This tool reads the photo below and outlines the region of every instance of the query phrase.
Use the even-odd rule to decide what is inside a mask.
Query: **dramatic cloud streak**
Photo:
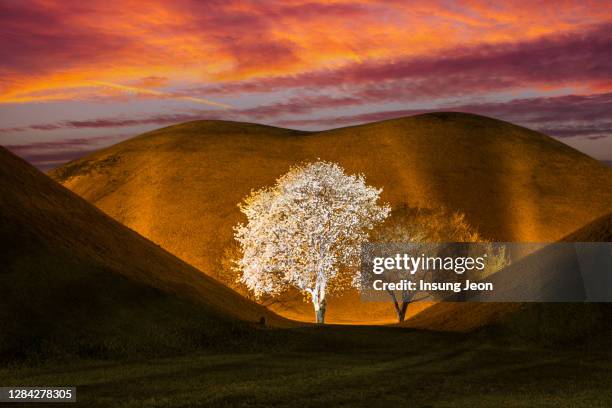
[[[612,49],[612,24],[604,24],[584,32],[580,31],[551,35],[534,40],[515,43],[485,44],[448,50],[433,56],[407,57],[399,59],[377,60],[351,64],[335,69],[329,69],[289,76],[279,76],[225,84],[204,88],[202,92],[221,94],[247,92],[268,92],[284,88],[321,88],[354,85],[368,85],[358,91],[359,96],[376,100],[387,99],[399,93],[413,96],[443,96],[464,91],[479,91],[496,90],[531,85],[547,87],[582,84],[593,87],[612,86],[612,61],[609,56]]]
[[[184,121],[203,119],[243,120],[315,129],[339,126],[439,110],[455,110],[488,115],[544,131],[567,141],[576,141],[600,158],[610,159],[612,69],[612,9],[602,1],[542,1],[434,0],[423,2],[356,0],[296,0],[276,1],[238,0],[151,0],[145,5],[117,0],[94,0],[78,3],[55,0],[0,1],[0,141],[44,168],[112,142],[104,135],[147,130]],[[85,134],[95,141],[88,145]]]
[[[565,33],[579,33],[588,27],[609,22],[612,16],[609,8],[583,2],[568,2],[564,7],[555,2],[538,3],[525,1],[496,6],[484,1],[459,1],[451,6],[445,1],[416,2],[322,1],[261,2],[232,0],[203,2],[194,0],[150,1],[147,6],[115,0],[94,0],[76,5],[70,2],[43,0],[0,2],[0,100],[21,102],[75,98],[74,90],[93,80],[120,83],[154,76],[193,81],[209,81],[246,79],[247,83],[222,89],[242,92],[281,86],[313,86],[374,80],[409,78],[430,70],[436,75],[460,75],[463,69],[473,70],[475,64],[484,63],[482,70],[503,69],[498,77],[509,74],[534,80],[559,80],[575,71],[576,62],[566,66],[546,57],[563,55],[565,62],[576,51],[575,62],[599,53],[609,40],[609,29],[580,37],[565,38]],[[579,72],[592,72],[596,79],[601,76],[601,68],[582,65]],[[508,69],[511,58],[516,68]],[[554,4],[555,16],[548,11]],[[441,63],[440,54],[448,58]]]

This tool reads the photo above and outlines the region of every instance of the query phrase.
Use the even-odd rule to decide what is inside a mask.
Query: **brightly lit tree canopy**
[[[342,272],[359,264],[360,245],[367,240],[369,231],[389,215],[389,206],[377,204],[382,190],[366,185],[363,175],[347,175],[339,165],[322,161],[294,166],[272,186],[251,193],[239,206],[249,221],[236,227],[235,236],[241,246],[243,256],[237,263],[242,273],[241,280],[257,295],[277,295],[292,286],[306,294],[313,304],[317,321],[323,323],[327,294],[341,288],[343,281],[351,281],[341,279]]]

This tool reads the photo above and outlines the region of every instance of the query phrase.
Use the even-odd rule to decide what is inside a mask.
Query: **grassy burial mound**
[[[240,322],[257,322],[264,316],[269,325],[288,325],[287,321],[235,293],[103,213],[98,209],[4,149],[0,149],[0,357],[8,358],[69,352],[96,357],[137,352],[177,351],[203,347],[231,345],[253,335],[252,325]]]
[[[214,121],[190,122],[153,131],[99,151],[52,171],[51,176],[114,218],[211,276],[224,281],[223,254],[234,244],[232,227],[243,219],[236,205],[252,190],[271,185],[293,165],[302,161],[319,159],[339,163],[349,174],[364,173],[368,184],[383,189],[380,199],[396,208],[402,205],[418,208],[444,207],[465,214],[467,222],[486,238],[498,241],[553,242],[607,212],[612,205],[612,171],[597,161],[548,136],[508,123],[480,116],[457,113],[435,113],[319,132],[305,132],[245,123]],[[386,305],[362,304],[354,291],[328,302],[328,321],[351,323],[394,322],[393,311]],[[290,294],[270,306],[277,312],[293,318],[310,320],[313,316],[309,306],[299,297]]]

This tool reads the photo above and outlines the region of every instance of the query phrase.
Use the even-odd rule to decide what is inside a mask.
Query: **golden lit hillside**
[[[153,350],[180,350],[233,341],[229,333],[249,332],[249,326],[237,321],[242,320],[256,322],[265,315],[269,324],[286,325],[290,323],[260,306],[245,299],[116,221],[0,146],[0,358],[18,353],[45,353],[65,351],[96,355]]]
[[[364,173],[368,184],[384,188],[382,199],[394,205],[429,208],[442,205],[465,214],[469,223],[478,229],[482,236],[499,241],[555,241],[607,212],[612,206],[612,171],[597,161],[545,135],[508,123],[484,117],[458,113],[435,113],[319,132],[303,132],[252,124],[216,121],[190,122],[153,131],[102,150],[52,171],[51,176],[113,217],[209,275],[219,277],[222,252],[232,241],[232,226],[242,220],[236,204],[252,190],[271,184],[297,162],[319,158],[339,163],[349,173]],[[352,293],[339,300],[331,300],[328,309],[328,322],[394,321],[390,305],[360,304],[358,295]],[[311,318],[310,305],[295,301],[275,308],[290,317]]]

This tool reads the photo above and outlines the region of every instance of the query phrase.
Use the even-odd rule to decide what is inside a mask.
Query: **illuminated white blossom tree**
[[[241,281],[258,296],[279,294],[292,286],[303,292],[313,304],[317,323],[324,323],[327,294],[350,285],[350,279],[343,279],[343,273],[350,270],[359,263],[360,245],[367,240],[369,230],[388,216],[390,209],[387,205],[378,205],[380,190],[366,185],[363,175],[347,175],[339,165],[322,161],[294,166],[290,171],[278,179],[273,187],[265,188],[251,193],[239,206],[249,222],[235,227],[235,237],[242,248],[242,258],[237,262],[241,275]]]

